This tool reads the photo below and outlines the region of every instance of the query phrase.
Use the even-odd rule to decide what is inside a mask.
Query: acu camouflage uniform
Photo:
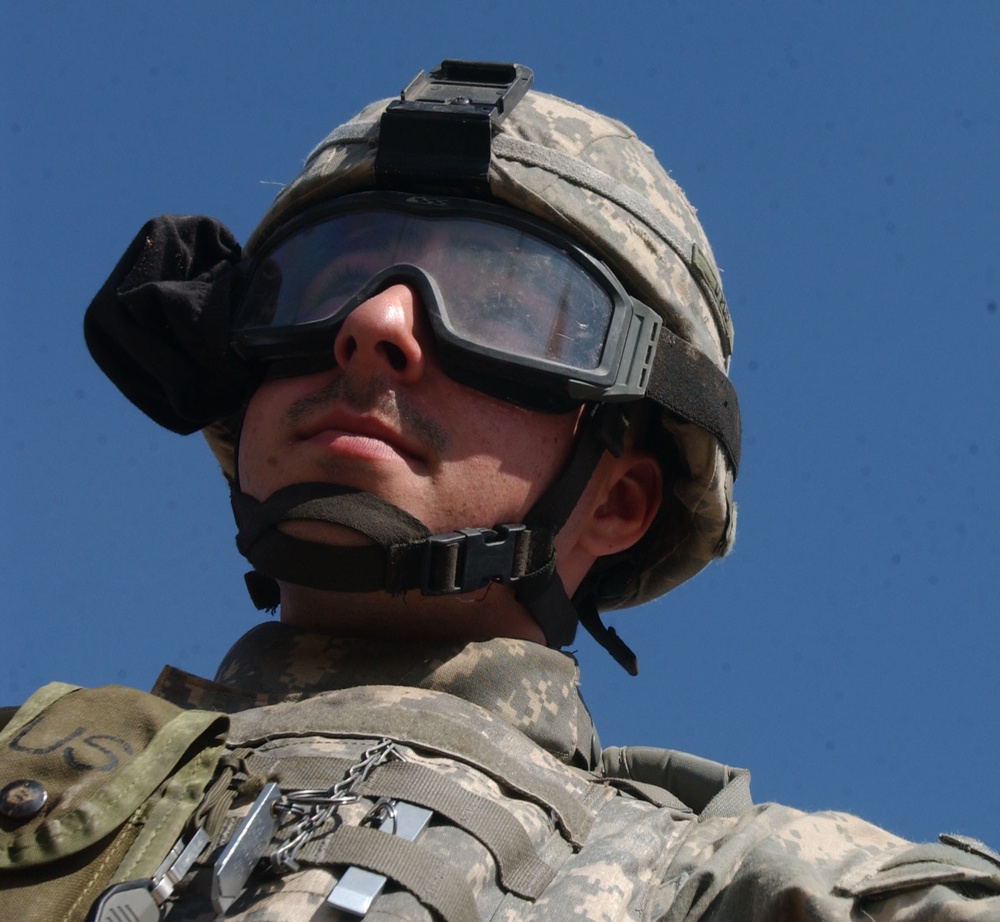
[[[214,842],[168,902],[170,922],[208,922],[218,917],[211,903],[210,867],[265,780],[277,780],[283,789],[329,788],[370,748],[386,736],[397,743],[402,758],[377,766],[359,788],[363,800],[341,808],[298,854],[299,870],[278,876],[256,872],[224,917],[249,922],[300,922],[353,918],[323,904],[347,865],[367,867],[391,878],[365,918],[372,920],[748,919],[1000,919],[1000,856],[978,842],[957,838],[917,847],[844,813],[807,814],[777,805],[750,805],[747,773],[665,749],[602,748],[577,688],[578,672],[572,657],[528,642],[504,639],[453,647],[332,639],[266,623],[242,638],[224,660],[214,683],[166,667],[155,692],[184,709],[183,716],[228,711],[229,727],[215,782],[190,823],[213,827]],[[74,777],[65,780],[53,811],[13,830],[5,824],[5,891],[0,901],[23,919],[83,918],[83,914],[53,915],[18,860],[40,843],[52,852],[81,804],[76,793],[88,771],[79,763]],[[378,797],[398,798],[433,810],[433,821],[412,843],[361,824]],[[13,739],[23,759],[66,761],[45,731],[44,716],[26,734],[16,717],[0,739],[9,765]],[[170,844],[142,864],[149,837],[140,833],[111,880],[148,876]],[[143,755],[137,750],[110,775],[107,784]],[[154,814],[165,787],[138,813]],[[62,858],[64,874],[80,863],[71,856]],[[288,837],[287,821],[271,847]],[[183,814],[202,798],[200,789]]]

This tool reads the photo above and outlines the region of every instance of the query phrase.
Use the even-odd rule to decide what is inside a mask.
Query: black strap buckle
[[[421,575],[421,590],[424,595],[442,595],[475,591],[494,581],[504,584],[515,583],[519,578],[513,571],[518,539],[525,530],[524,524],[511,525],[497,525],[495,529],[473,528],[431,536],[425,541]]]

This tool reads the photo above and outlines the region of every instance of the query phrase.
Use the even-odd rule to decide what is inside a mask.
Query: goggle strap
[[[661,332],[646,394],[653,402],[684,420],[692,423],[712,434],[724,449],[735,476],[739,468],[741,445],[741,428],[738,402],[735,389],[724,373],[702,352],[664,327]]]

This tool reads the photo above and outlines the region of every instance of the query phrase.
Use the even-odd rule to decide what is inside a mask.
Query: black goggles
[[[644,395],[662,320],[653,310],[631,298],[611,272],[558,231],[513,209],[482,201],[379,192],[351,195],[305,213],[280,229],[250,263],[232,325],[232,345],[243,357],[266,363],[272,376],[298,375],[334,366],[332,342],[341,323],[354,308],[393,283],[405,282],[415,287],[429,318],[444,371],[456,381],[532,409],[560,412],[588,401],[636,400]]]

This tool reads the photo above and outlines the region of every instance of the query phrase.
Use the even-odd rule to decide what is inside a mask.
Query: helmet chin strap
[[[623,404],[598,404],[587,409],[578,439],[566,467],[528,512],[523,523],[495,525],[492,529],[466,528],[435,535],[417,518],[374,494],[330,483],[298,483],[280,489],[262,502],[240,491],[237,474],[230,497],[238,529],[237,547],[255,569],[247,575],[247,587],[257,608],[275,610],[279,601],[277,580],[317,589],[344,592],[385,592],[395,595],[418,589],[424,596],[473,592],[495,582],[513,586],[515,597],[539,624],[550,647],[557,648],[573,642],[578,621],[633,675],[636,671],[634,654],[600,622],[594,592],[579,593],[571,602],[556,570],[554,539],[578,502],[605,449],[620,456],[629,419]],[[344,526],[369,538],[372,543],[361,546],[338,546],[296,537],[279,529],[282,522],[311,521]]]

